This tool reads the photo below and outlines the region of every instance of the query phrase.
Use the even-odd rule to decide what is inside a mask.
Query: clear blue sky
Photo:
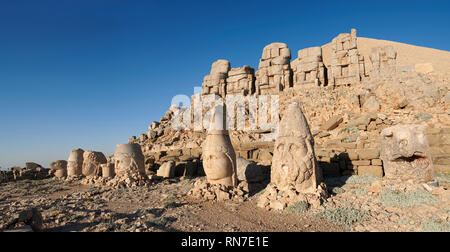
[[[357,28],[359,36],[389,40],[450,51],[450,1],[416,1],[412,0],[370,1],[190,1],[156,0],[152,1],[124,0],[1,0],[0,5],[0,166],[6,168],[16,165],[23,166],[26,161],[35,161],[47,167],[50,160],[67,159],[71,149],[78,148],[98,150],[111,155],[117,143],[125,143],[130,136],[144,132],[153,120],[158,120],[168,108],[173,96],[179,94],[192,95],[194,86],[200,86],[204,75],[208,74],[211,63],[219,58],[230,59],[233,68],[246,64],[256,68],[264,46],[272,42],[286,42],[295,56],[298,49],[326,44],[339,33],[349,32],[352,27]]]

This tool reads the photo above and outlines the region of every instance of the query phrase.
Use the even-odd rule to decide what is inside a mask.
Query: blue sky
[[[170,105],[172,97],[178,94],[192,95],[194,86],[200,86],[204,75],[208,74],[211,63],[220,58],[228,59],[235,68],[246,64],[256,68],[264,46],[273,42],[286,42],[293,52],[306,47],[324,45],[340,33],[347,32],[353,27],[358,29],[358,36],[389,40],[450,51],[450,1],[379,1],[248,1],[96,0],[1,0],[0,5],[0,167],[8,168],[14,165],[24,166],[25,161],[35,161],[47,167],[49,162],[59,159],[66,159],[73,148],[80,148],[101,151],[108,155],[112,154],[117,143],[125,143],[130,136],[144,132],[153,120],[159,120]]]

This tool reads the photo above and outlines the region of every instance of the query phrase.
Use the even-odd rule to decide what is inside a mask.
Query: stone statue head
[[[421,125],[397,125],[392,127],[384,129],[381,133],[381,157],[383,161],[385,175],[388,179],[392,179],[404,181],[410,180],[421,183],[431,181],[434,175],[434,171],[426,133],[425,127]]]
[[[304,191],[310,188],[315,188],[320,180],[320,174],[314,154],[313,145],[313,139],[307,122],[298,104],[299,103],[291,103],[288,107],[280,123],[279,130],[279,134],[274,147],[274,153],[272,165],[272,183],[275,183],[278,187],[295,186],[300,191]]]

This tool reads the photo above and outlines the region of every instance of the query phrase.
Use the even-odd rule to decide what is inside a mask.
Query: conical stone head
[[[214,108],[213,113],[209,127],[208,134],[203,145],[203,167],[209,182],[213,184],[220,184],[228,186],[237,186],[236,160],[236,156],[229,136],[225,126],[226,122],[225,116],[226,112],[226,107],[219,105]]]
[[[294,186],[300,192],[306,192],[315,190],[321,179],[321,174],[315,158],[314,149],[314,142],[306,119],[298,103],[295,102],[289,105],[279,125],[279,134],[275,144],[273,160],[271,170],[271,182],[275,184],[280,188]]]
[[[305,117],[298,103],[293,101],[287,108],[284,114],[285,115],[281,121],[279,127],[279,137],[295,137],[308,138],[312,138],[312,134],[311,134],[309,126]]]

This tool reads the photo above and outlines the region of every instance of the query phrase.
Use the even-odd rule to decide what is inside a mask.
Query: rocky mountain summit
[[[68,160],[52,161],[49,171],[31,163],[24,169],[15,167],[10,171],[0,173],[0,216],[17,215],[15,219],[0,222],[0,229],[8,230],[29,224],[33,216],[39,216],[48,230],[117,231],[293,231],[450,231],[450,93],[450,52],[358,37],[354,28],[350,33],[339,34],[329,44],[300,50],[294,60],[287,43],[273,43],[263,48],[258,70],[247,66],[232,68],[229,60],[219,59],[213,63],[208,75],[203,78],[202,91],[192,96],[190,107],[171,106],[161,119],[152,123],[146,132],[130,138],[127,144],[118,144],[114,155],[107,157],[100,152],[77,149],[70,152]],[[36,190],[36,198],[27,197],[27,189]],[[48,183],[54,186],[45,192],[40,190]],[[23,222],[19,217],[34,214]],[[32,230],[46,230],[40,226]],[[276,220],[284,220],[282,226]]]

